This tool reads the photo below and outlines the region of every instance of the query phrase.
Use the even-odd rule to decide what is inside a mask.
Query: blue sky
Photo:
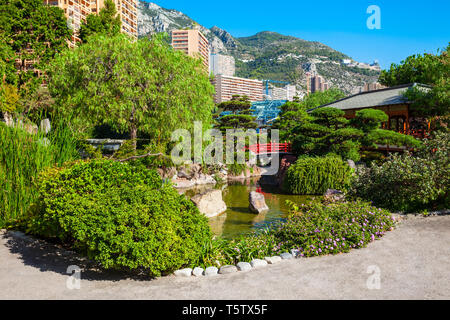
[[[409,55],[427,52],[436,53],[437,49],[446,47],[450,41],[450,0],[350,0],[346,1],[312,0],[261,1],[244,0],[200,1],[171,0],[151,1],[165,8],[179,10],[206,27],[217,26],[226,30],[236,37],[249,36],[261,31],[274,31],[308,40],[321,42],[362,62],[371,62],[377,58],[383,68],[388,68],[391,63],[398,63]],[[381,11],[381,30],[368,30],[366,22],[370,15],[365,12],[370,5],[377,5]]]

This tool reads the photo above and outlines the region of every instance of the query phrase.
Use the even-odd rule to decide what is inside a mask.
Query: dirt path
[[[246,273],[239,273],[211,278],[193,279],[180,279],[173,276],[150,281],[144,278],[130,278],[122,274],[89,270],[88,264],[82,259],[77,258],[72,254],[41,241],[32,241],[7,232],[0,232],[0,299],[200,299],[255,299],[450,299],[450,216],[424,218],[411,217],[406,220],[394,231],[364,249],[355,250],[347,254],[289,261]],[[78,265],[84,270],[81,274],[81,289],[68,290],[66,283],[69,276],[66,272],[69,265]],[[376,287],[377,283],[375,274],[378,270],[380,274],[380,289],[368,289],[367,282],[371,276],[369,283]]]

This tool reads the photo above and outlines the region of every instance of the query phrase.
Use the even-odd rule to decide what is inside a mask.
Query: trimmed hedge
[[[200,214],[196,206],[183,195],[179,195],[171,185],[163,183],[156,171],[108,160],[95,160],[87,162],[77,162],[68,167],[50,169],[41,174],[39,181],[40,198],[30,217],[26,221],[27,232],[50,238],[56,238],[76,249],[86,256],[97,261],[106,269],[144,270],[155,276],[166,274],[183,267],[192,265],[199,257],[203,243],[211,238],[211,232],[206,217]]]
[[[283,187],[285,191],[287,191],[293,194],[306,195],[322,195],[329,189],[333,189],[344,190],[348,188],[350,184],[352,176],[352,169],[340,157],[334,156],[328,156],[326,157],[303,157],[298,159],[296,163],[289,168],[287,172]]]

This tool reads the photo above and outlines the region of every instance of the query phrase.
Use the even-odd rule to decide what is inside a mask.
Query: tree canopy
[[[71,31],[67,26],[67,22],[63,11],[59,7],[43,5],[42,0],[2,0],[0,3],[0,38],[3,42],[0,46],[0,54],[3,62],[0,66],[2,77],[7,83],[18,85],[21,95],[32,94],[43,80],[41,76],[35,72],[35,68],[43,71],[45,64],[49,62],[57,53],[64,51],[67,47],[67,41],[71,35]],[[18,74],[14,75],[13,63],[15,59],[19,59],[21,63],[18,70]],[[34,60],[37,62],[30,68],[23,63],[26,60]],[[6,55],[7,60],[4,60]]]
[[[376,148],[378,144],[383,145],[391,145],[416,147],[421,143],[412,137],[391,131],[381,129],[381,123],[387,120],[388,116],[382,110],[368,109],[357,111],[355,118],[349,121],[345,117],[345,112],[336,108],[324,107],[315,110],[310,113],[310,118],[299,124],[291,131],[290,135],[293,140],[293,151],[299,155],[303,154],[321,156],[329,154],[336,154],[340,156],[344,159],[351,159],[355,161],[360,161],[361,147]]]
[[[280,138],[283,140],[292,140],[291,131],[300,124],[311,120],[307,112],[309,110],[325,104],[330,103],[345,97],[344,93],[338,89],[333,88],[322,92],[315,92],[308,95],[301,101],[297,100],[293,102],[288,101],[280,107],[281,111],[280,115],[274,122],[274,128],[280,130]]]
[[[416,87],[408,91],[405,95],[408,100],[412,102],[411,110],[413,114],[422,117],[430,118],[441,117],[448,117],[450,113],[450,85],[449,81],[450,77],[450,44],[446,49],[435,55],[434,54],[414,55],[408,57],[398,65],[393,63],[389,70],[382,72],[379,80],[383,85],[392,86],[413,83],[420,83],[432,86],[432,90],[423,90]]]
[[[230,114],[225,115],[218,117],[216,126],[222,131],[226,131],[226,129],[256,129],[258,126],[252,113],[251,108],[251,103],[248,97],[244,96],[234,95],[230,101],[223,102],[218,105],[218,109],[224,112],[229,112]]]
[[[57,103],[57,111],[70,119],[70,114],[76,114],[82,124],[107,124],[119,132],[129,132],[132,139],[136,139],[138,132],[147,134],[156,145],[165,146],[170,140],[172,131],[176,129],[192,129],[195,121],[202,121],[206,127],[211,121],[211,113],[214,107],[213,98],[214,91],[207,74],[203,72],[200,60],[192,58],[179,51],[174,51],[167,43],[162,35],[157,35],[152,38],[134,41],[122,33],[111,37],[100,34],[90,38],[89,42],[56,57],[52,63],[49,81],[49,88]]]
[[[83,42],[87,42],[89,37],[95,34],[102,34],[108,36],[113,36],[120,33],[121,27],[121,22],[120,15],[118,15],[115,4],[112,0],[106,0],[104,3],[105,6],[100,10],[98,14],[91,14],[87,16],[86,21],[82,23],[79,32],[79,37]]]

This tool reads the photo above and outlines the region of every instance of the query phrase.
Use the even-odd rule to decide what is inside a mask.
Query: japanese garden
[[[435,54],[413,55],[381,72],[379,79],[384,89],[351,95],[333,87],[284,102],[273,122],[261,124],[254,113],[250,96],[238,95],[218,103],[215,99],[214,77],[205,71],[201,59],[173,49],[168,33],[135,39],[122,32],[116,9],[110,0],[100,12],[82,23],[79,34],[81,40],[71,47],[72,33],[61,8],[45,5],[39,0],[1,1],[0,46],[0,198],[0,229],[16,231],[70,250],[97,263],[100,269],[145,274],[150,279],[175,274],[179,276],[203,276],[241,271],[264,261],[270,264],[282,259],[306,258],[341,254],[367,247],[394,230],[406,214],[427,215],[434,212],[448,212],[450,178],[449,133],[450,99],[450,45]],[[242,131],[243,146],[232,140],[232,154],[224,152],[229,130]],[[181,161],[176,161],[171,155],[181,144],[184,148]],[[192,140],[172,136],[176,130],[194,136]],[[201,157],[208,153],[215,161],[211,164]],[[247,136],[249,132],[255,134],[256,143]],[[200,139],[195,139],[195,131],[200,131]]]

